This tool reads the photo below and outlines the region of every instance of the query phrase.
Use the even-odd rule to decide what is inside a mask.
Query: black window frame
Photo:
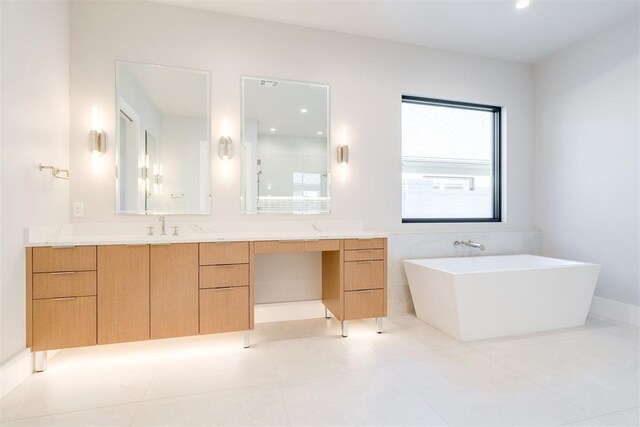
[[[502,107],[490,105],[439,99],[406,95],[402,95],[402,103],[408,103],[462,109],[466,109],[478,111],[488,111],[493,113],[494,123],[493,160],[493,212],[492,217],[482,218],[402,218],[402,223],[479,223],[502,222],[502,176],[501,172],[502,168]]]

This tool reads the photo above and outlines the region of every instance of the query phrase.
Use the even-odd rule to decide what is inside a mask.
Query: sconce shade
[[[339,164],[344,164],[348,163],[349,152],[348,147],[347,145],[339,145],[337,151],[337,159]]]
[[[104,154],[106,151],[106,135],[103,131],[99,130],[91,130],[91,147],[92,151],[97,153]]]
[[[230,159],[233,153],[233,143],[231,138],[226,136],[224,136],[219,139],[219,157],[222,159]]]

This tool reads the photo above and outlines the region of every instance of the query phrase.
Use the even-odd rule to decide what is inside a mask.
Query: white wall
[[[537,174],[536,223],[544,232],[544,254],[602,264],[601,274],[596,290],[596,296],[638,306],[640,285],[640,239],[639,110],[640,98],[639,38],[638,21],[634,20],[567,49],[536,65]]]
[[[332,170],[336,171],[335,152],[342,125],[348,126],[350,153],[348,179],[333,181],[331,220],[363,220],[366,228],[385,230],[494,230],[531,228],[534,224],[533,133],[533,70],[531,66],[418,47],[379,40],[145,2],[74,2],[71,7],[71,165],[76,177],[71,184],[72,199],[85,202],[85,222],[144,221],[149,219],[116,216],[114,206],[113,146],[115,142],[114,61],[121,60],[162,64],[206,70],[212,73],[212,141],[218,141],[224,117],[228,117],[237,154],[240,139],[240,76],[245,75],[273,77],[330,84],[331,91]],[[506,117],[506,180],[506,224],[477,224],[455,225],[401,224],[401,189],[400,105],[402,93],[505,106]],[[200,219],[221,221],[310,220],[303,216],[242,216],[240,212],[240,159],[236,154],[231,160],[229,175],[225,180],[217,156],[213,158],[213,214]],[[89,150],[76,142],[84,138],[90,124],[90,112],[94,105],[100,110],[109,139],[103,175],[92,176]]]
[[[258,135],[257,158],[261,160],[261,165],[257,169],[263,171],[261,182],[261,196],[282,196],[291,197],[294,191],[293,178],[293,172],[300,172],[313,173],[322,175],[327,173],[327,143],[325,138],[312,138],[278,135]],[[321,195],[326,196],[324,190]],[[270,184],[271,191],[267,190]]]
[[[1,91],[2,95],[1,156],[1,198],[2,214],[0,231],[1,235],[0,296],[0,362],[25,349],[25,277],[24,228],[32,225],[69,222],[69,182],[52,178],[50,172],[44,173],[37,170],[40,162],[67,168],[69,159],[68,122],[69,106],[68,41],[69,33],[68,4],[64,2],[0,2],[1,17],[2,65]],[[88,127],[82,138],[76,138],[75,143],[88,151]]]
[[[163,166],[163,193],[160,197],[155,196],[151,197],[150,210],[160,210],[168,212],[184,211],[195,212],[199,211],[201,191],[208,196],[211,187],[200,188],[199,178],[200,162],[200,141],[207,141],[207,117],[183,117],[162,115],[161,120],[161,128],[159,136],[159,154],[160,162]],[[183,198],[172,198],[171,194],[177,195],[184,194]],[[205,162],[209,168],[209,162]]]

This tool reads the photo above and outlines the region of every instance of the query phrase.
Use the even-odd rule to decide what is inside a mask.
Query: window
[[[293,172],[293,197],[320,197],[321,185],[321,174],[315,173]]]
[[[403,222],[501,222],[500,192],[501,188],[500,172],[501,112],[500,107],[406,96],[402,96],[402,208]]]

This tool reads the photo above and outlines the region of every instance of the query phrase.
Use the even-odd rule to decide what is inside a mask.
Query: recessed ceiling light
[[[276,128],[271,128],[269,129],[271,132],[275,132],[276,130]]]
[[[322,131],[318,131],[317,134],[318,135],[323,135],[323,132]]]
[[[309,111],[305,108],[303,108],[299,111],[302,113],[306,113]]]
[[[530,0],[518,0],[515,5],[516,9],[524,9],[530,6]]]

